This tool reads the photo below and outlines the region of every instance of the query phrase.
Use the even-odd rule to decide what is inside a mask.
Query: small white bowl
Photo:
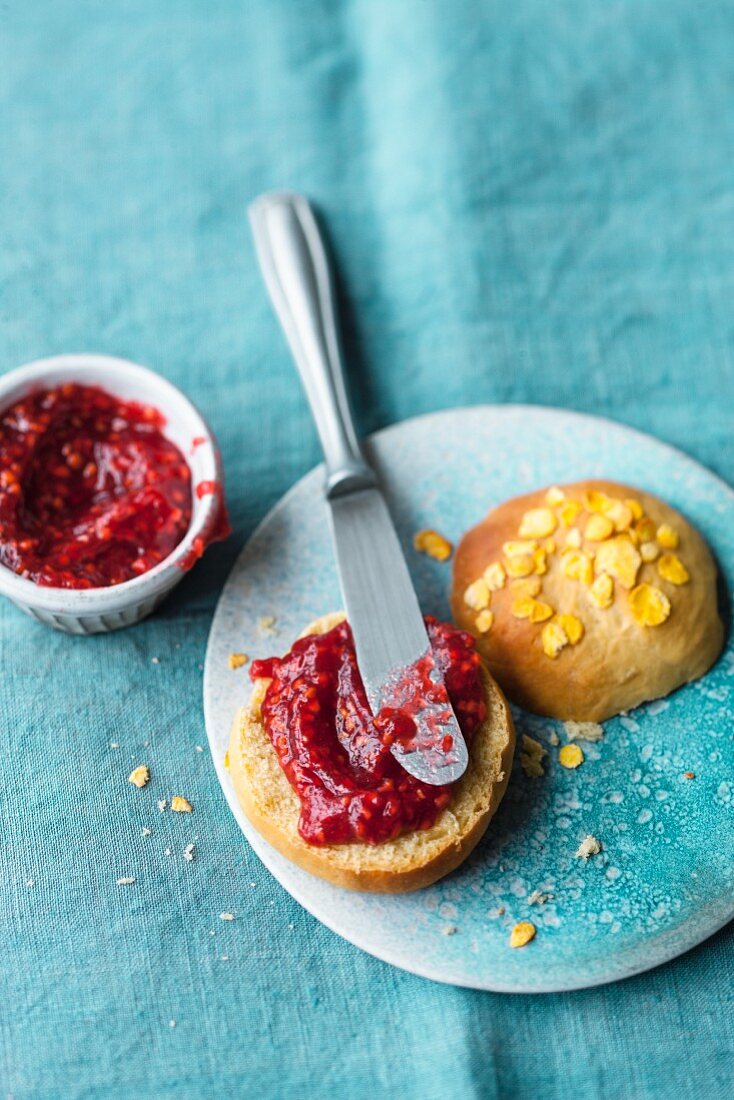
[[[0,410],[6,409],[34,387],[51,387],[66,381],[98,385],[119,398],[139,401],[156,407],[166,419],[164,434],[179,447],[190,468],[192,477],[192,519],[185,537],[166,559],[140,577],[112,586],[89,589],[63,589],[38,585],[0,564],[0,593],[37,620],[60,630],[76,634],[102,633],[129,626],[150,614],[183,577],[186,571],[183,565],[197,537],[208,538],[217,520],[220,506],[220,494],[206,494],[200,499],[193,490],[200,481],[213,481],[222,486],[221,461],[215,439],[201,415],[179,389],[151,370],[126,360],[97,354],[67,354],[35,361],[0,376]],[[194,446],[194,439],[205,439],[202,444]]]

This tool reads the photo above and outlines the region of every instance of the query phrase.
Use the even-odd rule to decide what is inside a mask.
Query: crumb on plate
[[[593,855],[598,855],[601,851],[601,844],[597,838],[591,835],[587,835],[581,842],[574,856],[587,860]]]

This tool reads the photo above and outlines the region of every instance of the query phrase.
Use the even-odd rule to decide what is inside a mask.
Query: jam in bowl
[[[0,377],[0,592],[40,620],[73,633],[94,633],[128,625],[149,614],[210,545],[229,533],[219,454],[210,430],[196,409],[179,390],[147,368],[106,356],[74,355],[39,361]]]

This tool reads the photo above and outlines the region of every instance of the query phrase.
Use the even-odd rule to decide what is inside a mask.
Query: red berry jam
[[[67,383],[52,389],[34,391],[4,412],[0,419],[0,563],[42,586],[79,589],[115,585],[145,573],[165,559],[186,535],[192,515],[191,469],[178,448],[163,435],[164,417],[154,408],[116,397],[95,386]]]
[[[429,828],[451,799],[451,785],[437,786],[426,784],[404,771],[388,747],[395,735],[409,737],[414,727],[409,713],[401,721],[395,711],[373,718],[358,669],[351,630],[345,621],[323,635],[312,635],[297,641],[285,657],[254,661],[250,676],[271,678],[262,706],[263,723],[284,771],[302,804],[298,830],[305,841],[317,845],[353,842],[380,843],[410,831]],[[435,662],[441,673],[463,735],[468,741],[486,715],[478,658],[471,635],[425,617]]]

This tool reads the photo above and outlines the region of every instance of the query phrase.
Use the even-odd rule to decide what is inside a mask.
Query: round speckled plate
[[[459,870],[431,888],[401,898],[354,893],[332,887],[287,862],[256,833],[241,813],[223,763],[233,714],[250,692],[245,670],[229,671],[227,657],[233,650],[259,657],[284,651],[309,620],[341,606],[318,468],[299,482],[268,515],[244,549],[224,589],[212,626],[206,662],[205,704],[208,735],[217,770],[231,808],[253,848],[283,886],[327,927],[387,962],[439,981],[491,990],[529,992],[573,989],[616,980],[669,960],[706,938],[734,916],[734,654],[730,637],[725,654],[704,679],[606,724],[603,741],[583,744],[586,762],[575,772],[558,766],[555,736],[565,741],[563,724],[515,712],[519,734],[525,731],[548,746],[545,776],[529,780],[515,762],[505,800],[476,852]],[[419,528],[432,525],[454,541],[500,500],[543,485],[594,476],[612,477],[653,491],[684,512],[710,540],[731,592],[734,584],[734,493],[722,482],[682,454],[650,438],[610,422],[560,411],[528,407],[477,407],[418,418],[379,432],[370,443],[424,610],[447,618],[450,567],[414,553],[410,537]],[[532,919],[539,933],[522,951],[508,948],[509,929],[520,919]],[[585,862],[573,854],[587,833],[599,837],[604,851]],[[274,615],[276,633],[265,637],[257,620]],[[544,904],[530,903],[530,896],[536,891],[549,895]]]

